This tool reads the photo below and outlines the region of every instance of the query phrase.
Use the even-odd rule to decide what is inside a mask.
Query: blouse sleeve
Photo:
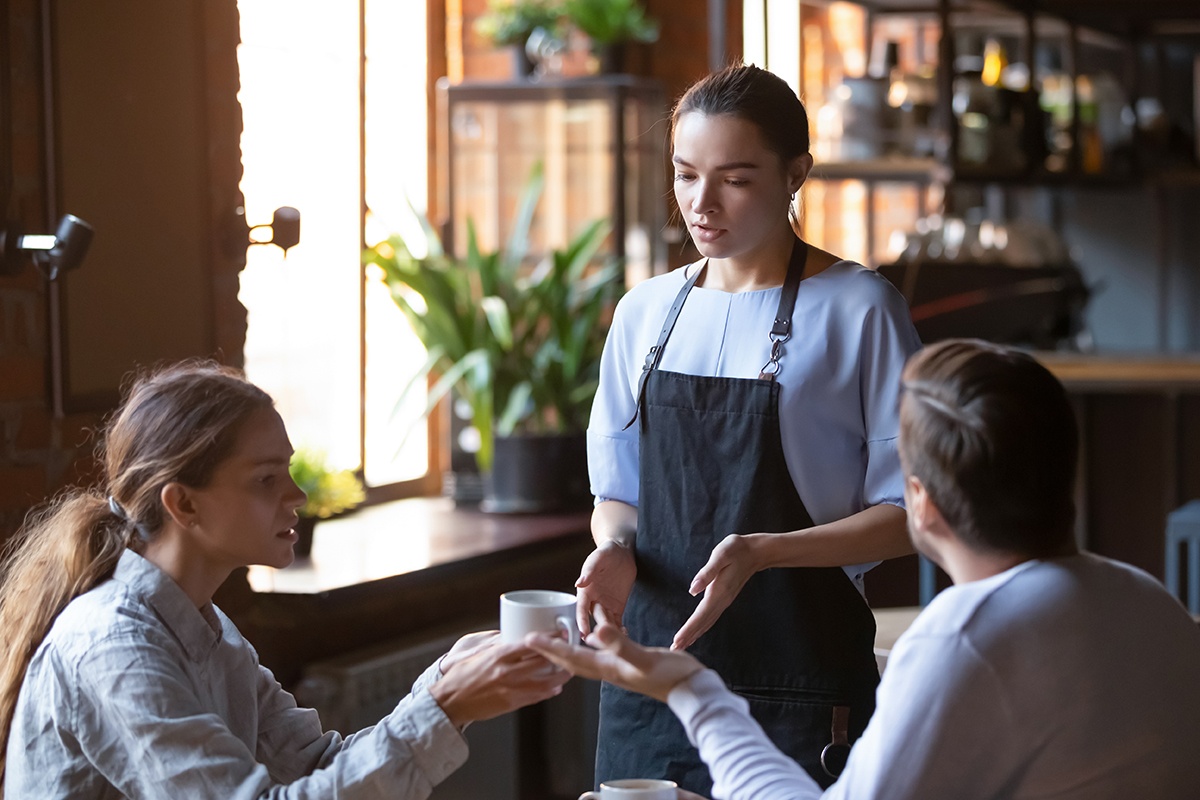
[[[601,358],[599,386],[592,408],[587,435],[587,451],[591,492],[599,500],[617,500],[635,506],[638,502],[639,476],[639,427],[636,422],[626,427],[636,411],[640,360],[634,351],[628,329],[628,305],[624,300],[618,306]]]
[[[863,507],[888,504],[904,507],[903,480],[897,446],[901,376],[906,360],[921,347],[904,298],[879,275],[873,278],[883,283],[880,302],[870,309],[864,321],[859,363],[867,464],[863,489]]]
[[[126,797],[218,797],[242,800],[274,798],[296,800],[337,796],[348,800],[378,796],[378,786],[388,785],[397,799],[420,800],[466,759],[466,743],[426,690],[407,697],[378,724],[341,741],[336,734],[322,733],[314,711],[299,708],[266,670],[259,668],[257,677],[230,675],[230,680],[257,679],[260,732],[257,753],[251,752],[217,715],[205,709],[180,665],[149,641],[112,637],[91,648],[71,679],[80,745],[86,758]],[[311,760],[321,768],[302,774]]]

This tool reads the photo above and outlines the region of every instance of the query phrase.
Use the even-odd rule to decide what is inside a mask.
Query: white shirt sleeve
[[[844,773],[825,794],[798,764],[777,750],[750,715],[745,701],[728,690],[713,671],[704,670],[674,689],[667,700],[714,776],[713,800],[919,800],[1002,796],[1032,744],[1022,748],[1005,688],[991,667],[959,636],[902,639],[890,657],[878,693],[879,705],[863,736],[854,745]]]
[[[708,765],[714,781],[713,800],[814,800],[822,795],[820,787],[798,764],[777,749],[750,715],[745,701],[727,689],[719,676],[713,670],[702,670],[673,689],[668,697],[668,704],[683,724],[690,741],[698,748],[702,760]]]

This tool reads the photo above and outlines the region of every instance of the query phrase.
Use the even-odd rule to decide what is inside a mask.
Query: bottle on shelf
[[[994,172],[1015,174],[1023,171],[1029,162],[1028,143],[1025,133],[1029,124],[1024,92],[1010,87],[1005,82],[1016,84],[1020,76],[1029,74],[1024,68],[1015,71],[1009,64],[1004,47],[997,39],[992,38],[981,48],[978,38],[973,38],[956,61],[953,88],[952,107],[958,126],[958,155],[956,167]]]
[[[892,65],[888,72],[887,104],[891,112],[891,152],[904,157],[932,157],[935,153],[936,133],[931,125],[936,102],[936,83],[932,67],[926,65],[914,72],[907,72],[899,67],[898,43],[889,42],[889,49],[894,50],[889,60]]]
[[[1044,137],[1046,152],[1044,163],[1046,170],[1053,173],[1067,172],[1070,162],[1070,153],[1073,145],[1072,136],[1072,126],[1074,86],[1070,76],[1063,70],[1057,49],[1044,48],[1039,51],[1038,62],[1039,87],[1039,106],[1043,113]]]

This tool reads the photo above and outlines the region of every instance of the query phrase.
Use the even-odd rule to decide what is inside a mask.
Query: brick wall
[[[73,460],[73,447],[62,447],[65,430],[78,430],[79,423],[51,419],[47,387],[46,297],[43,280],[27,262],[18,274],[0,277],[0,537],[14,531],[30,505],[67,477]],[[8,0],[6,38],[0,46],[7,51],[8,85],[6,138],[12,150],[5,172],[6,219],[17,222],[23,230],[38,233],[50,231],[43,182],[44,160],[41,119],[41,65],[39,7],[37,0]]]
[[[50,372],[47,287],[43,278],[27,260],[16,275],[0,276],[0,540],[14,532],[30,508],[65,486],[88,482],[95,474],[93,455],[97,432],[108,409],[55,415],[49,385]],[[203,17],[205,83],[196,102],[204,102],[209,191],[208,218],[193,223],[207,226],[213,318],[204,322],[212,350],[191,354],[201,356],[217,355],[229,363],[241,364],[247,315],[237,300],[238,272],[244,264],[244,224],[230,218],[232,209],[240,205],[240,109],[236,97],[238,82],[235,50],[238,39],[236,0],[223,0],[194,6]],[[49,209],[43,103],[41,3],[37,0],[10,0],[0,8],[0,64],[8,73],[8,95],[0,112],[2,130],[0,159],[6,219],[15,220],[25,232],[52,233],[61,209]],[[137,285],[122,287],[120,274],[111,277],[117,290],[137,299]],[[163,235],[150,228],[146,236]]]

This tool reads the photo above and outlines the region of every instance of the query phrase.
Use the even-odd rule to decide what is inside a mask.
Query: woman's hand
[[[689,654],[661,648],[646,648],[632,641],[614,625],[605,620],[600,611],[599,624],[595,632],[587,637],[587,644],[597,649],[571,644],[547,634],[532,634],[525,639],[531,648],[559,666],[575,674],[592,679],[602,680],[665,702],[668,694],[678,684],[703,668],[702,664]]]
[[[470,722],[489,719],[559,694],[562,686],[570,677],[570,673],[555,666],[523,644],[501,644],[493,632],[490,640],[484,642],[479,639],[463,643],[481,635],[473,634],[460,639],[451,653],[462,644],[464,648],[455,659],[443,659],[444,676],[429,688],[431,694],[453,724],[460,729]]]
[[[460,661],[466,659],[498,641],[499,631],[492,630],[466,634],[460,638],[442,658],[439,671],[444,674]]]
[[[636,577],[636,562],[630,546],[609,539],[598,546],[585,561],[575,585],[577,589],[577,622],[581,635],[586,637],[592,629],[591,624],[592,616],[599,620],[601,615],[619,625]]]
[[[686,650],[702,635],[709,630],[742,590],[747,582],[761,567],[755,547],[757,535],[729,535],[714,548],[708,561],[693,579],[688,591],[694,596],[703,590],[704,596],[692,614],[675,635],[671,646],[671,650]]]

